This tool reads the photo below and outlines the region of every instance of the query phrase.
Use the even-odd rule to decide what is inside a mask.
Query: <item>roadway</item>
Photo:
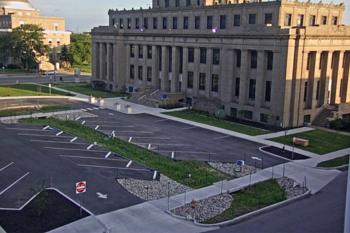
[[[0,85],[5,84],[27,83],[49,83],[50,81],[50,76],[41,76],[37,74],[23,75],[20,74],[16,75],[10,75],[0,74]],[[56,75],[56,79],[57,83],[59,81],[59,77],[62,77],[64,82],[73,82],[75,81],[75,77],[74,75],[64,74],[58,74]],[[80,78],[81,81],[85,81],[90,80],[90,76],[85,75],[81,75]],[[51,81],[53,81],[53,76],[51,76]]]

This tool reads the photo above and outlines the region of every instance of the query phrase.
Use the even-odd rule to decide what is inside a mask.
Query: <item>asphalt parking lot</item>
[[[100,214],[134,205],[143,201],[129,193],[114,180],[118,177],[127,177],[147,179],[153,179],[154,171],[153,171],[108,151],[96,145],[88,143],[80,139],[58,130],[41,126],[23,125],[0,125],[1,150],[0,155],[0,209],[17,209],[24,205],[35,194],[43,187],[53,187],[58,189],[70,198],[79,203],[90,212],[96,214]],[[76,196],[75,189],[75,183],[79,181],[87,181],[87,192]],[[98,194],[107,195],[107,198],[103,198]]]
[[[113,131],[116,136],[124,140],[154,151],[166,156],[181,160],[192,160],[230,162],[234,162],[238,160],[243,160],[248,164],[253,165],[259,168],[265,168],[287,162],[285,159],[265,154],[258,150],[262,145],[238,138],[178,122],[169,120],[146,114],[133,115],[129,115],[104,109],[101,109],[90,112],[98,116],[95,118],[81,118],[77,119],[80,123],[111,136]]]

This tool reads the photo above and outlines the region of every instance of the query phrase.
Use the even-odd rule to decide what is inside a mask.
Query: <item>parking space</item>
[[[59,189],[70,198],[78,202],[81,201],[83,206],[93,213],[99,214],[133,205],[143,201],[129,193],[116,182],[116,178],[132,178],[153,180],[154,171],[109,151],[94,143],[90,144],[81,139],[68,134],[59,130],[46,126],[22,125],[0,125],[0,137],[3,138],[0,165],[0,209],[17,209],[22,206],[41,189],[47,187],[53,187]],[[88,182],[88,192],[79,200],[75,192],[75,183],[83,180]],[[107,194],[108,198],[104,199],[99,198],[98,193]],[[12,150],[14,146],[17,146],[16,150]]]
[[[234,162],[238,160],[245,160],[246,164],[262,167],[268,167],[283,163],[288,160],[263,153],[258,149],[263,145],[223,134],[198,127],[145,114],[133,115],[128,115],[114,112],[105,109],[93,110],[93,113],[98,117],[86,119],[82,118],[77,120],[89,127],[94,129],[107,135],[114,135],[123,140],[157,152],[165,156],[180,160],[192,160],[226,162]]]

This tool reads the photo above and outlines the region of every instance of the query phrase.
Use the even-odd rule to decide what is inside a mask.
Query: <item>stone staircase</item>
[[[314,120],[312,123],[314,125],[322,127],[328,127],[329,125],[329,119],[334,119],[337,117],[338,113],[338,106],[325,106],[324,108]]]

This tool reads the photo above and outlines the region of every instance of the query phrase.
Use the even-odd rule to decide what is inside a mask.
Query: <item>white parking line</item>
[[[100,127],[98,124],[95,128],[95,130],[98,130]]]
[[[87,112],[87,110],[85,109],[80,109],[84,112]]]
[[[28,134],[18,133],[19,136],[23,136],[38,137],[50,137],[57,138],[57,136],[55,135],[49,135],[39,134],[41,135],[37,134]],[[59,136],[59,138],[71,138],[71,136]]]
[[[130,143],[131,142],[133,138],[131,136],[128,141]]]
[[[1,167],[0,172],[4,171],[5,169],[13,165],[15,163],[13,162],[10,163],[2,168]]]
[[[88,143],[77,143],[62,141],[56,141],[40,140],[30,140],[30,142],[35,142],[50,143],[63,144],[78,145],[88,145]]]
[[[86,120],[82,121],[81,125],[83,125],[87,122],[85,121]]]
[[[78,116],[75,120],[77,121],[81,119],[80,115],[79,118]]]
[[[107,113],[111,116],[114,116],[114,114],[112,113]]]
[[[96,107],[92,108],[95,110],[99,110],[100,109]]]
[[[193,127],[195,126],[191,127],[182,128],[182,130],[189,130],[197,128],[198,127]]]
[[[157,176],[157,171],[154,171],[153,178],[153,180],[155,180]]]
[[[42,129],[45,130],[46,130],[50,128],[50,126],[46,126]]]
[[[232,137],[229,135],[225,135],[227,136],[223,136],[214,138],[214,140],[219,140],[228,138]]]
[[[105,156],[105,158],[108,158],[112,153],[113,152],[108,152]]]
[[[71,142],[71,143],[77,140],[78,138],[79,137],[75,137],[69,141]]]
[[[87,108],[87,110],[92,111],[93,111],[93,108]]]
[[[18,179],[2,191],[0,192],[0,196],[3,194],[12,187],[28,175],[31,173],[29,172],[27,172],[27,173]]]
[[[61,136],[59,135],[63,134],[63,131],[61,131],[57,133],[56,136]]]
[[[151,150],[152,146],[151,144],[148,144],[148,148],[146,149]]]
[[[92,147],[96,144],[91,144],[85,149],[89,150],[93,148]]]
[[[133,161],[131,159],[126,166],[126,168],[129,168],[131,165]]]

